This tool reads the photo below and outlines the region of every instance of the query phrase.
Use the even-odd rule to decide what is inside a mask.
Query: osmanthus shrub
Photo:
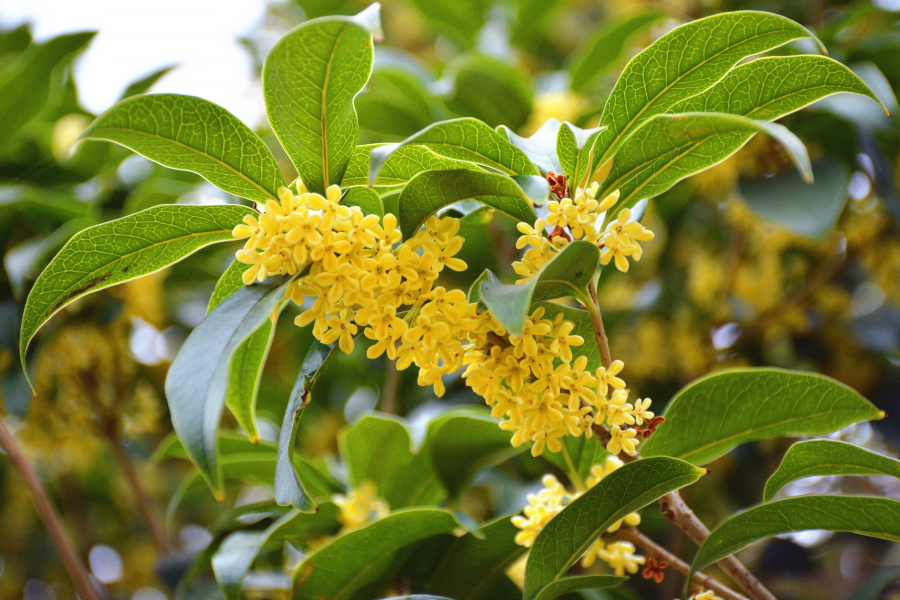
[[[775,138],[806,179],[812,176],[805,146],[793,133],[772,121],[836,92],[875,96],[853,72],[825,56],[794,55],[751,58],[796,40],[818,41],[805,28],[779,15],[757,12],[726,13],[685,24],[664,35],[627,64],[593,130],[550,120],[529,139],[469,117],[435,123],[400,143],[359,146],[354,100],[369,78],[380,23],[377,4],[355,16],[309,20],[280,39],[265,61],[262,78],[269,123],[300,176],[288,183],[263,140],[226,110],[200,98],[167,94],[129,97],[99,117],[81,137],[114,142],[167,167],[194,172],[251,205],[160,205],[74,235],[38,279],[26,304],[21,335],[21,358],[38,329],[63,307],[88,293],[160,270],[211,244],[239,239],[245,243],[215,287],[206,318],[189,336],[167,373],[166,392],[176,434],[157,456],[191,459],[199,473],[183,483],[170,509],[203,480],[220,499],[228,481],[249,480],[274,486],[274,501],[224,520],[193,571],[210,566],[227,597],[235,597],[260,552],[287,541],[306,553],[292,574],[295,599],[380,597],[398,589],[455,599],[520,597],[533,600],[617,585],[643,568],[644,577],[661,582],[667,567],[682,574],[695,598],[773,597],[731,554],[761,538],[804,529],[833,529],[900,541],[900,501],[878,498],[820,496],[771,499],[787,481],[814,474],[899,474],[896,462],[842,442],[814,441],[795,445],[767,489],[765,502],[727,520],[710,534],[676,492],[707,473],[701,467],[742,443],[774,437],[823,434],[884,415],[856,392],[823,376],[773,369],[725,370],[692,383],[676,395],[663,418],[653,413],[650,399],[630,398],[623,362],[611,358],[595,293],[603,269],[626,271],[654,235],[640,224],[647,200],[733,154],[757,133]],[[374,413],[341,434],[342,477],[293,453],[302,408],[315,401],[315,379],[338,352],[351,353],[360,336],[369,338],[368,358],[386,356],[442,396],[445,376],[458,371],[491,411],[453,410],[432,421],[416,446],[404,420]],[[550,474],[520,515],[480,524],[452,508],[476,471],[528,448],[568,474],[566,486]],[[258,385],[279,315],[291,301],[302,308],[294,322],[315,336],[289,400],[277,446],[259,441],[255,408]],[[468,221],[486,210],[503,212],[519,221],[517,280],[506,285],[486,270],[467,291],[444,287],[441,273],[468,268],[459,257]],[[640,533],[638,510],[654,502],[701,547],[691,566]],[[247,435],[219,431],[226,405]],[[460,218],[445,208],[473,199],[485,207]],[[731,587],[698,571],[716,562],[732,580]],[[427,540],[432,552],[411,554],[403,549]],[[405,576],[418,560],[418,577]],[[566,575],[579,559],[578,576]]]

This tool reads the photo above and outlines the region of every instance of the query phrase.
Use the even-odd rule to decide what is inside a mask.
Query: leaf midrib
[[[322,147],[323,177],[324,189],[328,188],[330,180],[328,150],[326,110],[327,112],[327,92],[329,85],[331,70],[337,51],[338,46],[342,37],[348,29],[348,25],[344,25],[339,33],[336,37],[326,64],[326,70],[321,91],[321,116],[320,120],[321,128]]]

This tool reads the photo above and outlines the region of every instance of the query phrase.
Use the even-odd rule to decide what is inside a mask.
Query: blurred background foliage
[[[270,497],[271,492],[239,472],[223,507],[201,485],[179,489],[189,464],[152,454],[170,431],[162,386],[167,366],[189,330],[203,318],[212,287],[236,250],[227,244],[199,252],[170,269],[79,300],[49,322],[31,353],[37,398],[31,399],[15,350],[23,301],[37,275],[68,238],[85,227],[164,203],[239,203],[192,174],[168,170],[108,144],[86,142],[70,154],[69,147],[94,116],[81,107],[71,65],[93,36],[73,33],[36,44],[27,26],[0,32],[0,238],[4,268],[0,274],[0,361],[4,414],[40,470],[79,549],[112,599],[157,600],[168,597],[192,558],[206,546],[226,510]],[[679,387],[708,372],[736,366],[765,365],[818,371],[856,388],[889,414],[900,413],[900,141],[899,117],[887,117],[871,100],[845,95],[828,98],[784,120],[810,147],[817,182],[803,184],[777,145],[760,136],[723,164],[681,183],[652,203],[644,222],[657,236],[627,277],[608,271],[599,291],[615,358],[624,360],[630,385],[662,406]],[[727,10],[754,9],[776,12],[808,25],[823,39],[831,56],[846,63],[872,87],[896,116],[900,72],[900,4],[792,0],[647,0],[387,0],[383,2],[385,40],[377,51],[374,74],[357,101],[361,143],[397,141],[433,122],[464,114],[529,136],[549,117],[592,127],[621,67],[640,49],[679,22]],[[448,394],[440,401],[411,374],[365,358],[366,340],[324,374],[298,436],[298,450],[324,470],[341,473],[337,433],[372,408],[407,416],[415,430],[447,407],[481,402],[457,378],[447,382]],[[745,556],[782,599],[851,598],[900,598],[898,547],[874,540],[809,532],[754,547]],[[76,597],[16,474],[0,459],[0,599],[61,600]],[[712,475],[684,492],[710,526],[734,510],[754,503],[788,445],[777,441],[744,446],[713,464]],[[555,469],[543,460],[521,455],[481,474],[462,496],[458,507],[479,520],[518,511],[540,475]],[[307,329],[280,327],[266,366],[259,397],[263,439],[273,442],[301,359],[312,339]],[[464,288],[486,267],[510,281],[516,257],[514,222],[486,212],[465,231],[467,270],[444,283]],[[307,18],[360,12],[368,0],[299,0],[270,6],[266,19],[242,42],[258,67],[279,36]],[[900,498],[898,481],[882,478],[816,478],[793,483],[788,493],[860,491]],[[900,442],[896,418],[836,434],[892,456]],[[656,587],[637,578],[614,597],[671,598],[678,594],[675,580]],[[642,529],[689,555],[685,539],[649,510]],[[277,578],[246,584],[248,597],[279,597]],[[266,556],[274,575],[297,558],[279,547]],[[149,91],[165,69],[131,85],[122,97]],[[281,152],[270,131],[260,131],[275,152]],[[290,179],[293,168],[286,156],[276,154]],[[218,595],[213,584],[193,593]]]

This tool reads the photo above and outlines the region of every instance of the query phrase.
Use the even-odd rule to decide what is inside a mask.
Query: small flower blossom
[[[385,517],[389,514],[389,508],[386,502],[377,496],[377,490],[373,483],[368,481],[355,489],[351,489],[345,494],[336,494],[332,496],[332,500],[340,510],[338,519],[342,526],[342,531],[348,531],[360,528],[372,522]]]

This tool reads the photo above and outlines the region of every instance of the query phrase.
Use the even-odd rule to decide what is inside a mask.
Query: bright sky
[[[0,23],[5,29],[30,20],[36,40],[41,41],[62,33],[86,30],[100,31],[76,64],[75,73],[82,102],[92,112],[99,113],[110,107],[128,84],[164,66],[175,64],[181,65],[158,82],[152,91],[188,94],[202,97],[222,105],[252,127],[264,117],[261,89],[254,81],[251,62],[246,52],[237,42],[237,38],[253,29],[263,18],[267,0],[110,0],[3,0],[0,4]]]

